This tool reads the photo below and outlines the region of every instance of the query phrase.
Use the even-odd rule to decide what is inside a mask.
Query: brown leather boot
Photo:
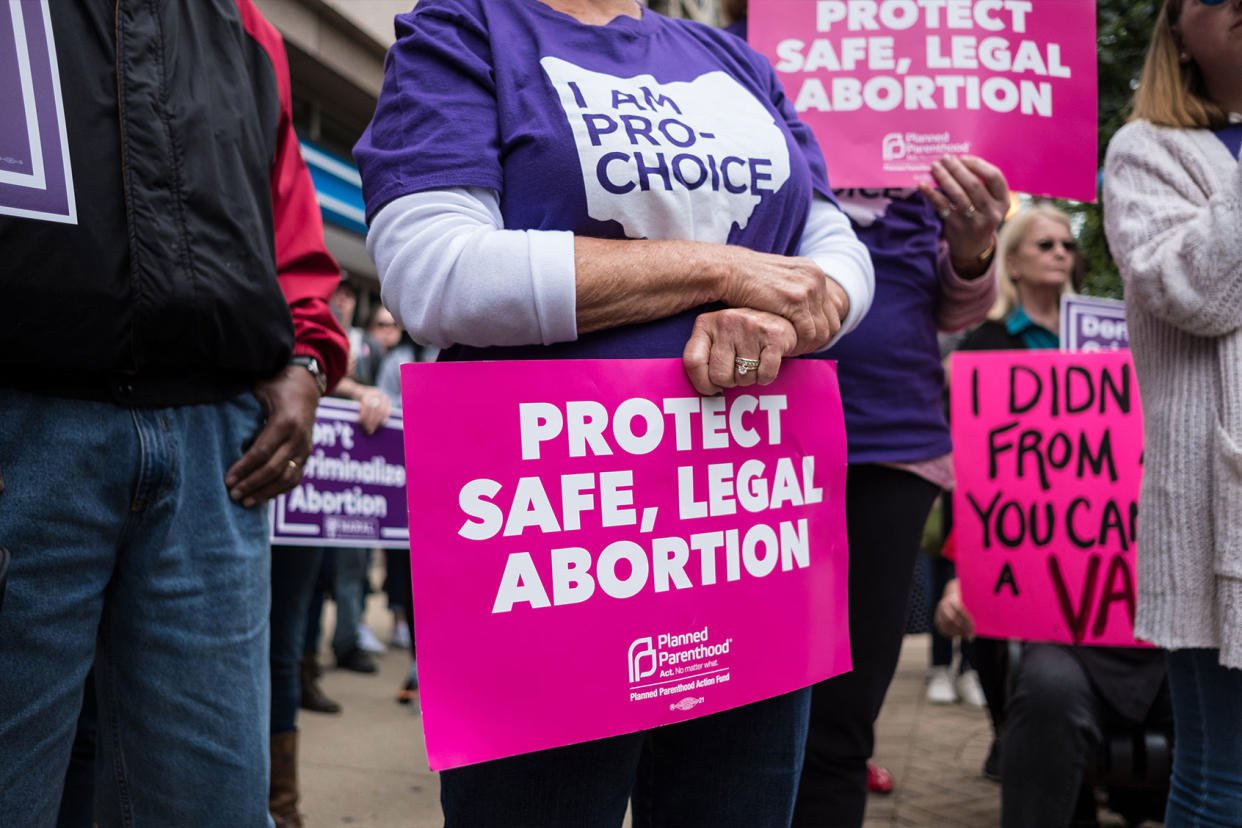
[[[335,714],[341,712],[341,705],[328,697],[319,685],[320,670],[315,653],[306,653],[302,659],[300,681],[301,686],[300,701],[300,707],[315,712]]]
[[[297,730],[270,735],[270,754],[271,770],[269,794],[269,811],[277,828],[303,828],[303,823],[297,808],[299,797],[297,777]]]

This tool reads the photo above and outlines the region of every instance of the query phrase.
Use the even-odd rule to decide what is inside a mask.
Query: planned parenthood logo
[[[668,632],[637,638],[630,643],[627,653],[627,668],[630,688],[629,701],[641,703],[655,699],[674,700],[691,691],[702,691],[731,682],[731,673],[728,658],[734,640],[731,636],[714,642],[707,626],[700,629],[681,632]],[[687,712],[704,701],[704,697],[683,697],[670,703],[669,710]]]
[[[956,140],[950,131],[933,133],[902,132],[892,132],[883,136],[880,147],[884,171],[923,171],[932,162],[947,154],[958,155],[971,152],[971,142],[967,140]]]
[[[629,680],[632,685],[656,673],[657,653],[651,636],[636,639],[630,646],[628,659],[629,671]]]
[[[734,638],[730,637],[713,644],[708,626],[701,629],[680,633],[662,633],[657,636],[646,636],[635,639],[629,646],[627,656],[628,677],[631,686],[655,675],[659,679],[671,679],[676,676],[699,671],[708,666],[714,667],[719,666],[719,659],[729,654]]]
[[[888,133],[882,140],[882,156],[885,161],[899,160],[905,157],[906,152],[904,140],[901,133]]]

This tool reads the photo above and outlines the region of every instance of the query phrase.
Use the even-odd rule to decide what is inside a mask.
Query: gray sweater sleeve
[[[1222,336],[1242,326],[1242,170],[1215,136],[1203,130],[1171,129],[1136,120],[1118,131],[1108,148],[1104,178],[1105,227],[1111,250],[1126,282],[1127,298],[1155,317],[1195,335]]]

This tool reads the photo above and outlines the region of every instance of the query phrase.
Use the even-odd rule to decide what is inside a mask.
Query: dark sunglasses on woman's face
[[[1034,243],[1041,252],[1046,252],[1050,251],[1059,243],[1067,253],[1073,254],[1077,249],[1077,243],[1073,240],[1064,240],[1042,239]]]

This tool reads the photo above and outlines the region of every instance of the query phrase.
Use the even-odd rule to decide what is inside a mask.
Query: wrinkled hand
[[[778,374],[782,358],[792,354],[797,345],[797,335],[791,323],[782,316],[749,308],[731,308],[702,314],[698,317],[683,353],[683,366],[692,384],[701,395],[715,395],[725,388],[771,383]],[[759,368],[740,375],[734,361],[738,357],[759,361]]]
[[[363,386],[356,398],[360,405],[358,421],[364,432],[369,435],[374,433],[387,419],[391,411],[391,402],[388,396],[379,388],[367,386]]]
[[[226,473],[225,484],[232,499],[249,508],[260,505],[279,494],[290,490],[300,481],[304,462],[311,452],[313,424],[319,396],[315,381],[305,368],[291,364],[274,377],[256,384],[253,393],[263,408],[266,422],[253,444]]]
[[[931,172],[940,188],[939,193],[926,182],[920,183],[919,189],[932,204],[944,222],[944,238],[948,243],[952,263],[956,271],[964,276],[980,275],[988,266],[978,258],[993,242],[994,235],[1010,207],[1010,194],[1004,175],[998,168],[978,157],[967,155],[957,157],[946,155],[932,165]]]
[[[941,600],[937,604],[934,614],[934,625],[939,632],[948,637],[959,637],[970,639],[974,637],[974,623],[972,617],[965,607],[961,599],[960,580],[954,579],[946,584]]]
[[[733,308],[750,308],[781,316],[790,323],[796,335],[795,347],[788,355],[798,355],[818,350],[836,334],[849,310],[849,300],[844,290],[811,259],[762,253],[735,246],[728,246],[728,275],[725,281],[723,301]]]

